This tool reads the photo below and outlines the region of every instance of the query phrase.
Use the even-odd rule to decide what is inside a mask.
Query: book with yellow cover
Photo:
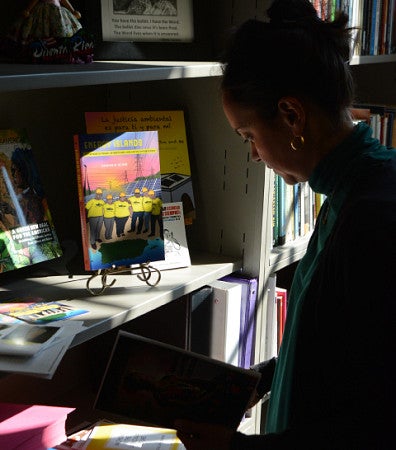
[[[183,203],[184,216],[186,225],[191,224],[195,216],[195,203],[191,175],[191,171],[184,114],[183,110],[165,110],[161,111],[119,111],[85,112],[86,129],[87,133],[110,133],[152,131],[158,131],[160,157],[162,202],[179,202]]]
[[[88,450],[115,450],[133,448],[139,448],[145,450],[185,450],[185,447],[177,437],[175,430],[163,428],[124,424],[115,424],[103,423],[95,426],[87,439],[85,449]]]

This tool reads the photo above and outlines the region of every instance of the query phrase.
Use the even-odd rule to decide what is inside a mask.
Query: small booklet
[[[12,302],[0,303],[0,324],[5,323],[14,323],[21,321],[34,324],[43,324],[54,321],[62,320],[79,315],[87,313],[88,310],[77,308],[68,304],[56,301],[45,302],[44,299],[37,297],[28,298],[14,299]]]
[[[176,419],[189,419],[195,421],[222,424],[236,429],[243,417],[250,399],[257,385],[260,375],[255,371],[240,368],[205,356],[121,330],[118,334],[95,403],[95,408],[99,411],[118,415],[125,422],[174,429]]]
[[[163,228],[164,241],[165,259],[162,261],[154,261],[151,265],[160,270],[174,269],[176,268],[187,267],[191,265],[191,260],[187,242],[185,225],[182,202],[175,202],[171,203],[164,203],[162,212]]]

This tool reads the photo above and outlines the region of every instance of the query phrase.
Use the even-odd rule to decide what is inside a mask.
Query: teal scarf
[[[372,131],[366,124],[360,123],[354,129],[350,136],[319,163],[309,179],[309,183],[314,192],[324,193],[327,197],[322,207],[315,226],[315,230],[308,246],[306,253],[298,265],[289,294],[289,299],[286,323],[271,390],[265,433],[274,433],[286,430],[290,425],[292,388],[295,362],[296,341],[298,336],[302,306],[313,275],[317,267],[322,251],[335,223],[346,197],[358,175],[362,175],[370,166],[367,162],[368,157],[378,159],[387,159],[394,153],[380,145],[378,141],[371,138]]]

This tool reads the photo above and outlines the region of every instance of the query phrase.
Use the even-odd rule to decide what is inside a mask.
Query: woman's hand
[[[222,425],[218,425],[194,422],[186,420],[177,420],[174,427],[177,429],[177,435],[184,445],[187,450],[230,450],[231,443],[235,430]]]

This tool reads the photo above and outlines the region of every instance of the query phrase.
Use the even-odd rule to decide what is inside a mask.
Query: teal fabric
[[[266,433],[275,433],[285,431],[290,426],[293,379],[296,346],[302,309],[305,297],[322,252],[348,194],[358,180],[370,166],[367,162],[367,157],[379,160],[389,159],[394,152],[385,148],[376,140],[371,138],[372,131],[365,123],[360,123],[354,129],[350,136],[321,161],[312,174],[308,182],[314,191],[325,194],[327,197],[322,207],[305,255],[298,265],[289,294],[289,299],[286,324],[272,385],[266,424]]]

